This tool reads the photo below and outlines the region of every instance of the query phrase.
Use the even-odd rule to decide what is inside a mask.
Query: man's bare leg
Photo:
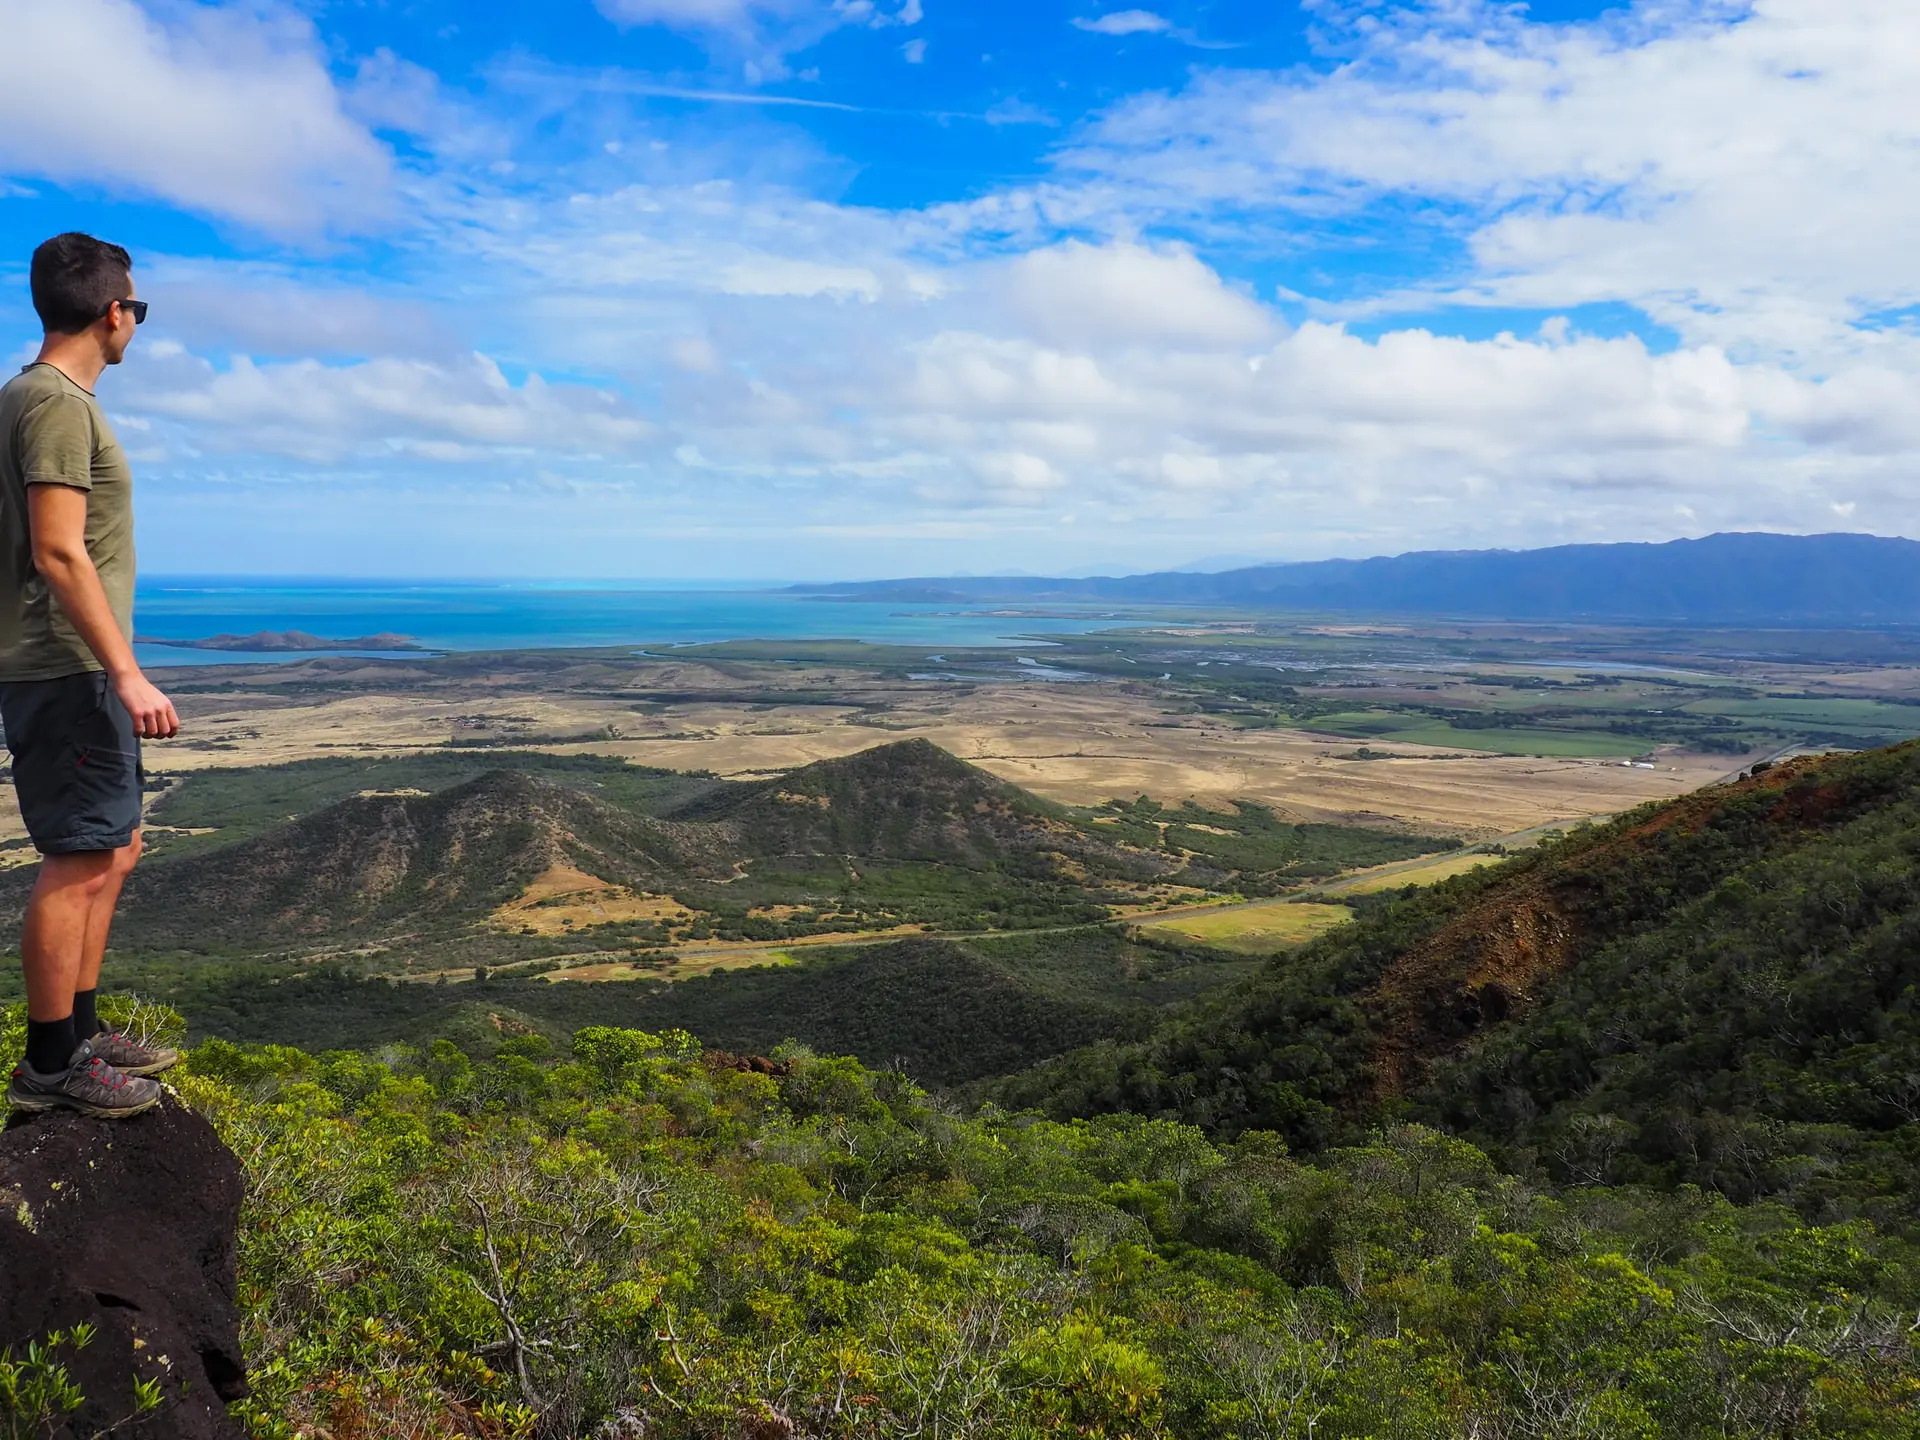
[[[30,1020],[54,1022],[71,1014],[73,994],[80,988],[95,902],[105,888],[118,851],[45,855],[27,907],[21,945]],[[91,978],[97,980],[99,962],[94,959]]]
[[[42,1073],[65,1067],[62,1058],[45,1050],[48,1045],[70,1052],[73,1004],[87,956],[88,932],[94,904],[105,885],[118,851],[100,851],[45,855],[27,906],[22,939],[22,955],[29,1021],[29,1063]],[[64,1036],[47,1028],[65,1023]]]
[[[111,861],[100,887],[91,900],[86,921],[84,945],[75,983],[75,991],[91,991],[97,988],[112,922],[125,879],[139,859],[143,844],[141,831],[135,830],[128,845],[110,852]]]
[[[137,841],[116,850],[46,855],[28,903],[22,946],[29,1012],[27,1054],[5,1091],[7,1104],[22,1111],[67,1109],[111,1120],[140,1114],[159,1103],[164,1091],[144,1075],[165,1068],[179,1058],[174,1051],[156,1052],[110,1032],[84,1038],[75,1032],[75,997],[83,979],[95,982],[120,885],[138,853]]]

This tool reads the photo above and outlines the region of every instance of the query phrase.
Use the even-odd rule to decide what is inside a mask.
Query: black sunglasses
[[[112,305],[117,303],[132,314],[136,326],[143,323],[147,316],[149,305],[147,301],[132,299],[122,299],[110,302],[102,314],[102,318],[111,311]]]

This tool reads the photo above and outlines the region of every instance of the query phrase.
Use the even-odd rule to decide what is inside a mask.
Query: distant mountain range
[[[927,579],[798,586],[794,591],[829,598],[886,602],[949,603],[1075,601],[1183,604],[1373,615],[1557,621],[1790,625],[1920,625],[1920,541],[1855,534],[1800,536],[1744,532],[1669,542],[1573,545],[1526,551],[1430,551],[1367,559],[1274,564],[1202,574],[1178,571],[1081,579],[1026,577]]]

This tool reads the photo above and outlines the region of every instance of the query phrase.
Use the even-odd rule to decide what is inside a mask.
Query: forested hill
[[[1905,1227],[1920,1216],[1920,743],[1791,763],[1742,782],[1639,811],[1491,869],[1386,903],[1306,949],[1276,959],[1251,982],[1168,1023],[1145,1042],[1086,1049],[1000,1085],[997,1099],[1066,1116],[1126,1110],[1196,1122],[1221,1135],[1275,1128],[1301,1149],[1345,1142],[1385,1117],[1415,1116],[1475,1140],[1511,1166],[1570,1182],[1699,1183],[1743,1200],[1776,1195],[1824,1217],[1864,1212]]]
[[[1759,533],[1726,533],[1673,542],[1572,545],[1525,551],[1414,552],[1390,557],[1266,565],[1209,574],[1174,572],[1080,579],[1005,577],[909,580],[797,587],[805,592],[841,598],[897,601],[1070,600],[1182,603],[1391,615],[1542,620],[1601,620],[1701,624],[1868,625],[1920,623],[1920,541],[1853,534],[1798,536]]]
[[[917,738],[803,766],[770,781],[669,787],[668,803],[653,806],[598,787],[605,773],[498,768],[467,777],[449,770],[442,788],[368,789],[271,826],[238,825],[238,838],[222,847],[194,846],[175,859],[165,851],[131,875],[116,930],[118,943],[152,946],[211,943],[273,947],[390,933],[422,934],[488,925],[498,908],[525,896],[543,877],[564,889],[621,887],[681,895],[698,904],[833,906],[846,902],[863,875],[872,886],[909,876],[918,922],[938,894],[967,914],[966,892],[1000,913],[1018,912],[1022,895],[1057,920],[1105,917],[1090,898],[1109,884],[1144,884],[1172,877],[1218,886],[1231,878],[1207,857],[1119,842],[1117,829],[1092,825]],[[23,907],[32,876],[22,870],[0,878],[0,918]],[[191,796],[157,808],[162,819],[195,813]]]
[[[1144,854],[1129,855],[1067,823],[1059,809],[922,739],[911,739],[804,766],[775,779],[735,785],[706,794],[672,812],[677,820],[727,823],[739,836],[743,853],[751,855],[861,855],[949,864],[1007,864],[1040,854],[1068,854],[1103,871],[1152,873],[1173,868],[1166,861]]]
[[[727,876],[735,868],[736,837],[723,827],[691,825],[630,813],[568,786],[501,768],[433,793],[368,794],[352,797],[235,845],[139,869],[129,878],[120,935],[149,943],[229,936],[267,940],[340,934],[373,924],[422,923],[483,913],[519,894],[531,880],[555,866],[571,866],[619,883],[648,884],[691,875]]]

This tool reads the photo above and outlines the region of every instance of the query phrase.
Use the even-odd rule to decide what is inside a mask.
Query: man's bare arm
[[[118,624],[85,543],[88,493],[80,488],[60,484],[38,483],[28,486],[29,523],[35,567],[48,584],[64,613],[104,668],[115,692],[132,715],[136,734],[146,738],[170,738],[178,732],[178,718],[171,701],[144,677]]]

